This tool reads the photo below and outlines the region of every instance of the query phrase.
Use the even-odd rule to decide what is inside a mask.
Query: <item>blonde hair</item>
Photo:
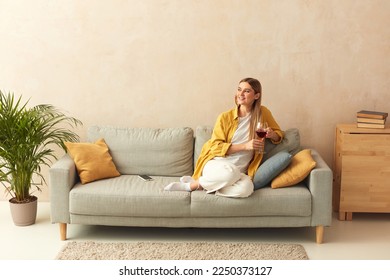
[[[259,93],[260,95],[258,99],[254,100],[251,110],[251,117],[250,124],[249,139],[253,139],[255,135],[255,131],[257,122],[261,121],[261,106],[262,92],[262,88],[261,84],[257,79],[251,78],[244,78],[238,83],[246,82],[250,85],[255,92],[255,94]]]

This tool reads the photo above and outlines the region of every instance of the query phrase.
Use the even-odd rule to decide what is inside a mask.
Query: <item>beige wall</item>
[[[300,128],[303,145],[316,148],[332,167],[335,124],[354,122],[356,112],[362,108],[390,112],[390,0],[325,0],[321,1],[287,0],[213,0],[138,0],[92,1],[64,0],[58,1],[0,0],[0,90],[11,91],[31,99],[31,104],[50,103],[58,106],[84,122],[80,133],[84,140],[86,127],[93,124],[135,127],[171,127],[213,125],[218,114],[231,108],[238,81],[243,77],[252,76],[260,79],[263,86],[263,103],[270,108],[283,129],[294,127]],[[47,187],[41,198],[48,199]]]

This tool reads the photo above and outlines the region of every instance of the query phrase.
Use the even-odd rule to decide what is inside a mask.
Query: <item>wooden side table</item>
[[[352,220],[352,216],[353,212],[363,212],[390,213],[390,127],[387,125],[385,129],[358,128],[356,124],[340,124],[336,126],[334,164],[333,209],[339,212],[339,220]]]

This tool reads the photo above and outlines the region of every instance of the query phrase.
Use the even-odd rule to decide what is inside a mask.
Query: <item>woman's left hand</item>
[[[273,130],[271,127],[269,127],[265,130],[267,131],[266,138],[269,138],[274,141],[278,141],[280,138],[280,136],[274,131]]]

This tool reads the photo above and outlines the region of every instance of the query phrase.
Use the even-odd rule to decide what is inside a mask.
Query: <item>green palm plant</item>
[[[66,151],[64,143],[66,141],[74,142],[79,140],[78,135],[71,130],[82,124],[80,120],[67,116],[52,105],[46,104],[38,105],[31,108],[27,108],[28,102],[24,103],[12,93],[5,94],[0,91],[0,180],[5,188],[7,193],[11,195],[10,202],[19,203],[29,202],[32,198],[36,199],[32,194],[31,189],[35,186],[39,191],[41,186],[45,183],[45,177],[40,173],[43,166],[48,166],[57,158],[54,147],[60,147]],[[37,182],[33,181],[38,178]]]

